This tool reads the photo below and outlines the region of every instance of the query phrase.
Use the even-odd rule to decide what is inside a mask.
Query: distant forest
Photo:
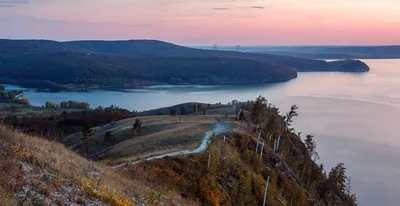
[[[60,42],[41,40],[0,40],[0,82],[28,87],[47,89],[57,91],[81,86],[86,87],[91,85],[96,87],[103,86],[128,86],[146,83],[193,84],[212,84],[265,83],[287,81],[297,77],[297,71],[338,71],[351,72],[368,71],[369,67],[360,61],[349,60],[332,62],[266,54],[248,53],[225,51],[202,50],[184,47],[160,41],[144,40],[118,41],[88,41]]]

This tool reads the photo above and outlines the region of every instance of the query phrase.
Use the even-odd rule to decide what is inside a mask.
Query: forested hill
[[[336,62],[332,62],[264,54],[221,51],[195,49],[155,40],[103,41],[83,41],[61,42],[42,40],[0,40],[0,79],[1,83],[7,83],[38,88],[45,88],[62,89],[64,84],[119,86],[146,81],[156,83],[218,84],[223,83],[258,83],[286,81],[297,77],[297,71],[368,71],[368,66],[359,61],[348,60]]]
[[[278,65],[291,68],[301,72],[304,71],[367,71],[369,70],[368,66],[359,61],[354,61],[362,67],[354,68],[351,66],[342,67],[337,64],[320,60],[315,60],[302,58],[256,53],[247,53],[230,51],[207,50],[190,48],[177,45],[170,43],[154,40],[130,40],[128,41],[79,41],[63,42],[64,45],[76,47],[94,52],[129,55],[148,56],[166,56],[171,57],[175,56],[186,57],[218,57],[239,58],[252,59],[260,62]]]

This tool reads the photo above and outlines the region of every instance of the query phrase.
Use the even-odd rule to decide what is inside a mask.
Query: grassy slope
[[[112,162],[116,162],[139,159],[158,154],[162,154],[183,149],[193,148],[199,145],[205,132],[210,130],[213,124],[217,120],[217,116],[146,116],[144,117],[138,117],[142,122],[142,128],[139,136],[133,136],[131,132],[132,124],[134,124],[136,118],[122,120],[100,127],[92,128],[93,134],[90,138],[90,147],[94,154],[108,149],[107,154],[103,154],[102,158],[108,159]],[[79,151],[82,146],[82,133],[75,133],[65,138],[63,143],[73,150]],[[115,136],[117,141],[109,143],[104,141],[104,134],[109,131]]]
[[[305,146],[295,134],[289,132],[282,140],[281,150],[282,156],[274,154],[268,135],[261,137],[266,144],[263,154],[263,158],[260,163],[259,154],[255,154],[256,134],[244,130],[238,133],[230,133],[227,142],[222,143],[222,134],[216,137],[207,151],[202,153],[183,156],[171,157],[143,162],[133,166],[126,166],[113,170],[104,163],[112,164],[131,161],[141,157],[135,150],[143,149],[142,157],[150,156],[191,147],[190,143],[180,147],[182,140],[192,133],[200,134],[208,130],[206,125],[221,120],[221,116],[189,116],[158,116],[140,117],[143,121],[143,136],[128,139],[116,145],[114,149],[125,152],[128,157],[117,160],[113,159],[98,163],[91,162],[72,152],[59,143],[52,142],[19,133],[0,126],[0,145],[4,148],[15,146],[30,154],[29,156],[11,151],[10,158],[0,158],[0,168],[13,166],[4,173],[0,174],[0,197],[6,198],[10,201],[21,201],[22,197],[31,202],[35,201],[66,202],[67,206],[73,202],[86,202],[86,204],[98,204],[93,197],[93,187],[84,182],[88,180],[93,182],[99,180],[107,189],[99,198],[104,202],[110,202],[131,199],[137,203],[150,203],[161,202],[168,205],[261,205],[266,178],[271,177],[268,199],[268,205],[279,205],[286,203],[294,202],[300,205],[311,205],[310,199],[316,199],[321,202],[326,200],[318,199],[316,188],[324,188],[326,178],[313,162],[309,167],[315,173],[305,173],[304,178],[300,178],[303,170],[302,162],[307,159]],[[101,134],[112,129],[116,134],[126,132],[135,119],[126,119],[112,124],[97,128],[97,132]],[[69,137],[73,144],[79,144],[79,133]],[[24,187],[35,192],[29,193],[17,193]],[[210,168],[207,168],[208,155],[211,151],[212,156]],[[318,185],[310,185],[311,179],[318,179]],[[166,148],[159,147],[166,143],[170,145]],[[348,198],[341,194],[337,194],[342,198]],[[218,109],[213,108],[214,112],[219,113]],[[67,194],[59,198],[58,194]],[[227,108],[220,108],[225,112]]]
[[[228,105],[196,103],[192,102],[138,113],[138,117],[126,119],[114,122],[98,127],[93,127],[90,139],[90,156],[95,156],[96,153],[100,153],[99,158],[108,163],[114,165],[118,163],[132,161],[152,156],[164,154],[180,150],[191,149],[195,148],[200,145],[203,135],[208,131],[212,130],[215,122],[234,122],[235,113],[232,107]],[[81,151],[83,145],[82,138],[83,133],[79,132],[70,135],[63,139],[62,143],[74,151]],[[141,132],[138,136],[132,135],[131,128],[137,118],[142,121],[142,127]],[[105,135],[108,131],[115,137],[116,141],[110,142],[105,142]],[[185,108],[185,113],[190,115],[179,115],[181,106]],[[177,116],[170,116],[166,114],[175,109]],[[195,104],[198,112],[194,113],[193,108]],[[201,115],[204,110],[207,115]]]
[[[128,179],[121,174],[102,164],[91,162],[66,148],[61,144],[30,136],[0,126],[0,153],[0,165],[2,169],[0,172],[0,197],[16,203],[23,201],[26,203],[34,204],[35,201],[51,203],[58,203],[62,202],[67,205],[74,203],[98,204],[99,202],[90,197],[94,194],[93,190],[81,181],[85,178],[94,182],[98,180],[99,184],[107,187],[105,195],[98,197],[102,202],[117,205],[113,200],[113,198],[120,200],[134,200],[131,202],[141,203],[145,202],[150,203],[155,199],[160,198],[171,203],[178,202],[185,205],[194,203],[178,200],[178,196],[170,195],[172,194],[165,195],[143,185],[140,181]],[[24,154],[14,152],[13,146],[17,146]],[[22,192],[21,188],[29,188],[31,192]],[[7,154],[9,158],[4,159]],[[59,194],[65,195],[60,197]]]

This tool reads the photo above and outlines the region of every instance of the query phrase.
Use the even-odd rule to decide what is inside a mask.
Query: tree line
[[[47,101],[44,106],[45,108],[60,109],[58,108],[65,109],[88,109],[90,108],[90,104],[86,102],[70,101],[63,101],[59,103],[55,103],[49,102]]]
[[[5,91],[5,87],[4,85],[0,85],[0,102],[7,103],[19,104],[30,105],[30,103],[28,99],[24,98],[19,98],[17,97],[24,93],[23,92],[22,90],[19,90]]]
[[[338,163],[327,175],[323,164],[318,165],[315,161],[319,159],[317,149],[317,145],[312,135],[308,135],[302,140],[301,133],[295,134],[295,129],[291,127],[294,120],[297,115],[298,105],[293,105],[290,109],[290,111],[283,115],[280,115],[279,109],[272,106],[263,96],[259,96],[252,108],[251,113],[251,120],[255,127],[260,130],[261,134],[262,140],[270,144],[277,143],[277,157],[281,158],[295,176],[297,181],[308,191],[309,197],[314,204],[333,205],[356,205],[356,198],[355,194],[351,193],[351,178],[346,176],[345,171],[344,163]]]

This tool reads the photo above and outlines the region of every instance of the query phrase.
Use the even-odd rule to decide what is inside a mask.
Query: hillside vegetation
[[[131,179],[144,178],[147,186],[160,190],[178,194],[187,199],[197,198],[204,205],[263,205],[265,193],[266,195],[266,205],[356,205],[355,195],[351,193],[350,178],[346,177],[344,164],[340,163],[329,171],[327,176],[323,163],[319,165],[314,162],[318,158],[318,154],[313,136],[307,135],[304,139],[298,134],[290,126],[297,114],[295,104],[288,113],[282,115],[266,101],[263,97],[259,97],[251,109],[251,122],[255,125],[241,127],[241,132],[230,132],[213,136],[206,151],[197,155],[176,156],[141,162],[118,169],[125,172]],[[287,130],[282,124],[282,120],[287,126]],[[268,181],[268,187],[267,194],[265,189]],[[259,137],[257,132],[262,132]]]
[[[340,205],[351,206],[356,205],[355,195],[351,193],[350,178],[345,175],[345,166],[340,163],[327,173],[323,165],[314,163],[318,158],[317,145],[310,134],[304,138],[290,126],[298,114],[295,104],[286,114],[281,114],[279,109],[272,107],[263,96],[259,96],[255,102],[234,103],[241,110],[237,113],[228,105],[210,105],[204,112],[213,111],[216,115],[202,115],[196,103],[183,104],[170,107],[169,111],[195,105],[193,111],[186,111],[187,115],[175,114],[127,118],[110,123],[98,122],[98,126],[90,128],[83,122],[81,131],[62,139],[65,145],[26,134],[0,126],[0,191],[0,198],[4,199],[7,205],[17,205],[23,202],[32,205],[42,204],[59,205],[85,204],[90,205],[250,205],[263,205],[265,195],[267,205],[299,205],[303,206],[320,205]],[[186,155],[175,152],[199,147],[200,141],[206,132],[211,138],[207,147]],[[93,162],[92,154],[88,152],[90,148],[99,151],[110,148],[110,155],[98,155],[99,162]],[[209,132],[216,126],[224,126],[225,130],[220,130],[213,135]],[[167,154],[166,157],[155,159],[150,158],[162,154]],[[224,115],[218,114],[218,110],[225,112],[230,111]],[[164,108],[153,112],[168,111]],[[64,125],[55,125],[56,128]]]
[[[4,64],[0,66],[1,76],[12,79],[31,80],[47,80],[60,84],[67,84],[71,83],[78,84],[121,85],[135,81],[151,81],[159,83],[195,83],[199,84],[226,83],[242,82],[247,83],[263,83],[289,80],[296,77],[296,73],[288,69],[261,63],[250,59],[241,59],[210,57],[201,57],[197,58],[189,57],[144,57],[122,56],[112,54],[104,54],[88,55],[84,53],[77,53],[59,52],[61,53],[39,54],[33,54],[28,57],[20,57],[18,63],[23,65],[16,65],[3,59]]]
[[[131,55],[151,57],[151,56],[184,57],[220,57],[229,58],[250,59],[265,63],[271,64],[293,69],[300,72],[307,71],[368,71],[369,69],[367,65],[360,61],[356,61],[360,68],[352,68],[353,65],[349,65],[345,67],[338,67],[338,65],[331,62],[327,62],[322,60],[317,60],[302,58],[278,55],[255,53],[247,53],[231,51],[207,50],[184,47],[165,42],[152,40],[131,40],[129,41],[80,41],[64,42],[65,45],[70,46],[75,46],[84,49],[102,53],[115,54]],[[354,60],[346,60],[343,62],[351,62]]]
[[[165,83],[180,84],[184,83],[201,84],[264,83],[286,81],[297,77],[296,71],[369,71],[368,66],[359,61],[347,60],[340,64],[316,60],[264,54],[194,49],[160,41],[148,40],[113,41],[84,41],[60,42],[41,40],[0,40],[0,81],[4,83],[21,85],[26,87],[45,88],[52,90],[64,90],[82,85],[111,86],[120,86],[150,83]]]

